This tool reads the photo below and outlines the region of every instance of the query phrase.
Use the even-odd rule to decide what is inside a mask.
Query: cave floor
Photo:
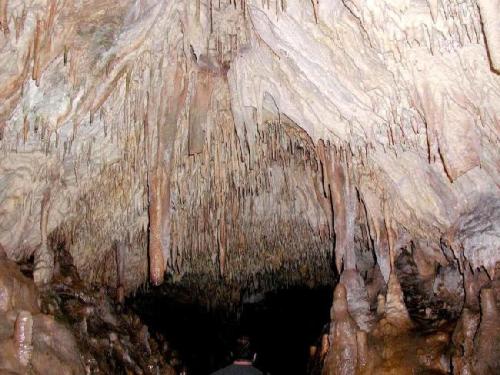
[[[157,332],[170,339],[173,347],[177,348],[191,375],[207,374],[230,363],[229,352],[236,337],[243,334],[249,336],[257,352],[256,366],[266,373],[275,375],[286,374],[315,374],[314,356],[321,353],[322,339],[327,335],[332,301],[332,287],[324,287],[311,289],[299,287],[275,291],[251,297],[250,301],[236,308],[221,308],[213,309],[166,296],[162,298],[152,297],[152,292],[140,295],[128,301],[128,306],[141,317],[152,333]],[[456,323],[442,321],[437,329],[435,320],[421,321],[408,330],[402,330],[381,318],[376,324],[376,328],[368,337],[370,352],[370,366],[364,369],[363,374],[445,374],[449,369],[449,351],[451,335]]]
[[[129,305],[148,326],[151,332],[159,332],[170,339],[173,346],[179,349],[192,375],[206,374],[228,364],[230,360],[228,356],[232,343],[238,335],[246,335],[250,337],[257,352],[256,366],[266,372],[273,374],[304,374],[307,370],[310,347],[315,345],[327,327],[332,299],[332,287],[324,287],[312,289],[297,287],[254,296],[249,303],[243,303],[240,307],[233,309],[228,307],[208,310],[203,306],[181,302],[171,298],[150,298],[147,294],[128,301]]]

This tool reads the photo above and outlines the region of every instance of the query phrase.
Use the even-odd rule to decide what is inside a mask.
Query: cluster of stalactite
[[[310,138],[292,124],[278,121],[263,124],[253,158],[256,163],[250,167],[248,151],[236,134],[231,116],[227,85],[222,78],[224,61],[218,61],[226,43],[219,42],[216,52],[208,50],[222,66],[221,71],[195,71],[192,59],[187,59],[182,45],[171,57],[180,56],[177,65],[152,66],[154,59],[147,53],[138,58],[132,67],[112,67],[119,63],[112,59],[106,64],[105,75],[109,76],[109,88],[95,89],[104,93],[90,105],[89,116],[80,123],[75,120],[70,139],[52,145],[48,136],[47,151],[53,147],[70,171],[64,178],[57,176],[62,186],[47,191],[40,210],[43,250],[47,245],[47,217],[58,211],[72,212],[52,234],[53,241],[70,249],[82,277],[88,281],[124,286],[127,291],[133,290],[146,279],[145,271],[148,267],[153,284],[160,283],[166,270],[178,277],[186,273],[223,277],[233,282],[242,281],[251,275],[277,271],[283,266],[287,272],[301,263],[300,274],[312,279],[327,279],[330,272],[329,261],[332,248],[332,214],[320,175],[322,171]],[[103,151],[95,148],[95,139],[103,136],[118,151],[113,163],[96,163],[95,155]],[[82,193],[76,201],[65,200],[66,207],[50,207],[50,192],[54,198],[65,193],[64,185],[75,184]],[[76,143],[78,133],[101,124],[91,136]],[[72,52],[65,50],[60,66],[71,65]],[[318,263],[325,265],[317,276],[312,271]],[[37,249],[35,263],[47,252]],[[40,277],[40,282],[47,282],[51,274]],[[307,196],[310,190],[317,192],[312,200]],[[157,98],[171,98],[163,103]],[[221,97],[212,98],[214,91]],[[187,79],[194,73],[197,79]],[[181,40],[181,33],[173,38]]]
[[[411,244],[419,274],[434,275],[435,269],[453,264],[463,274],[468,262],[475,272],[483,265],[491,276],[496,265],[484,238],[494,240],[498,209],[493,188],[497,174],[498,81],[481,59],[485,45],[490,53],[492,69],[497,69],[495,11],[487,1],[434,1],[409,9],[401,1],[384,4],[388,18],[379,14],[381,3],[343,2],[334,6],[314,0],[302,6],[285,0],[158,2],[149,7],[147,1],[91,2],[92,7],[73,2],[37,1],[34,7],[6,0],[0,2],[0,19],[6,51],[16,51],[17,62],[0,71],[0,135],[2,192],[1,211],[8,218],[0,222],[1,241],[11,259],[22,260],[34,255],[36,283],[51,281],[56,243],[69,249],[84,280],[107,284],[129,293],[147,280],[161,285],[166,273],[176,283],[186,277],[189,284],[210,285],[230,291],[254,290],[280,282],[331,280],[331,258],[347,289],[347,301],[358,303],[351,313],[364,328],[373,324],[366,311],[393,276],[399,253]],[[338,29],[333,29],[321,9],[332,11],[343,9]],[[322,48],[311,68],[307,49],[311,44]],[[364,289],[370,281],[377,287]]]
[[[178,63],[157,67],[152,65],[157,58],[141,53],[132,66],[126,64],[127,59],[112,55],[93,75],[103,74],[107,83],[103,88],[93,85],[86,93],[85,100],[78,106],[71,137],[52,146],[50,135],[40,137],[49,141],[44,148],[56,147],[63,161],[70,159],[71,181],[83,192],[75,202],[67,201],[71,214],[53,234],[54,241],[70,249],[81,275],[88,281],[123,287],[129,292],[146,280],[146,267],[153,285],[161,283],[166,270],[177,278],[187,273],[203,277],[228,279],[230,283],[255,283],[250,276],[276,272],[282,268],[289,275],[300,263],[299,274],[313,280],[328,280],[331,272],[329,263],[332,247],[332,213],[323,187],[318,186],[319,166],[311,141],[297,130],[291,135],[286,124],[268,123],[262,128],[251,168],[245,145],[237,137],[231,117],[229,97],[220,75],[246,38],[237,21],[232,29],[222,28],[214,22],[204,55],[186,57],[185,44],[166,53]],[[74,66],[83,58],[66,46],[62,52],[61,68],[68,66],[68,82],[77,87],[82,81],[81,74]],[[103,151],[93,148],[96,137],[103,137],[120,152],[113,164],[97,163],[93,156]],[[78,133],[98,124],[103,125],[88,139],[76,143]],[[214,70],[195,72],[193,64],[205,61],[220,67]],[[111,30],[93,47],[103,51],[113,36]],[[210,17],[218,17],[229,8],[219,2],[210,12]],[[165,42],[165,49],[183,39],[182,31],[173,27],[178,33]],[[40,265],[45,251],[45,244],[36,253],[35,263]],[[245,18],[245,5],[231,4],[241,17]],[[41,283],[50,280],[50,269],[38,278]],[[41,222],[47,222],[48,209],[40,209]],[[25,118],[25,139],[30,136],[29,118]],[[317,194],[311,201],[307,195],[310,189]],[[101,23],[116,22],[111,15]],[[81,33],[96,31],[81,26]],[[317,264],[324,265],[320,272],[314,273]],[[221,98],[212,99],[213,92],[218,92]],[[205,111],[210,111],[212,118],[208,120]],[[77,114],[83,114],[86,118],[79,120]],[[296,180],[304,173],[304,180]]]
[[[238,139],[227,106],[225,112],[222,107],[217,110],[217,119],[203,152],[187,159],[177,168],[172,184],[175,188],[175,211],[172,226],[172,267],[179,272],[205,273],[208,265],[214,265],[211,274],[230,280],[243,279],[250,275],[263,271],[286,270],[287,264],[297,262],[310,267],[322,258],[326,263],[332,253],[332,233],[327,223],[331,220],[331,211],[325,212],[319,203],[325,199],[321,179],[320,165],[313,146],[306,136],[284,123],[267,123],[262,126],[254,158],[255,162],[253,168],[249,169],[248,154]],[[310,189],[318,194],[312,197],[306,194]],[[192,263],[183,265],[191,259]]]

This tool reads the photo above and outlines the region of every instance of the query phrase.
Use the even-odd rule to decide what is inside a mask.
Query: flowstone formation
[[[10,260],[23,261],[34,257],[34,279],[39,286],[50,283],[54,273],[54,252],[57,245],[68,249],[84,282],[115,287],[123,297],[148,281],[157,286],[166,280],[191,285],[210,302],[240,301],[243,295],[282,285],[331,283],[336,273],[345,287],[350,314],[362,332],[375,332],[379,320],[374,312],[378,301],[389,322],[394,313],[409,324],[417,318],[432,324],[458,314],[464,331],[453,338],[479,342],[457,350],[455,372],[486,345],[480,330],[472,334],[473,314],[484,316],[480,296],[498,302],[497,264],[500,260],[500,125],[500,0],[127,0],[116,2],[100,0],[0,0],[0,242]],[[415,266],[400,267],[404,254],[410,254]],[[483,307],[496,312],[492,301]]]

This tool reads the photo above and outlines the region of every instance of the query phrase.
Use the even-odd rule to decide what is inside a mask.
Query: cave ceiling
[[[81,277],[90,282],[114,285],[118,278],[129,293],[148,280],[160,285],[166,276],[176,281],[188,276],[258,287],[270,274],[285,283],[301,280],[316,284],[331,278],[332,262],[337,270],[364,268],[362,253],[373,253],[386,283],[398,252],[407,247],[440,265],[450,261],[442,250],[445,246],[461,264],[493,273],[500,258],[500,23],[500,0],[328,0],[120,0],[0,0],[0,243],[10,258],[19,261],[35,257],[35,279],[42,283],[50,278],[54,252],[62,245],[70,251]]]

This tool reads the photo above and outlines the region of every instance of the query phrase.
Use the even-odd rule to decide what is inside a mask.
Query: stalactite
[[[32,78],[39,86],[40,70],[40,47],[42,35],[42,21],[38,19],[36,22],[36,26],[34,39],[33,54],[33,61]]]
[[[478,0],[483,28],[487,44],[492,67],[497,73],[500,73],[500,23],[499,19],[500,15],[500,0]]]
[[[218,247],[219,245],[219,272],[221,277],[224,277],[225,272],[226,254],[226,233],[225,214],[223,209],[222,211],[221,218],[218,220],[220,221],[219,226]]]
[[[463,267],[464,286],[465,296],[465,306],[474,310],[479,310],[480,302],[479,295],[482,288],[490,282],[489,278],[485,272],[479,269],[474,271],[468,261],[465,261]]]
[[[321,111],[314,126],[306,126],[309,121],[294,123],[285,115],[304,107],[304,113],[294,113],[295,120],[306,114],[299,80],[286,72],[287,62],[302,64],[289,53],[286,33],[276,33],[272,44],[257,23],[240,27],[248,9],[265,8],[263,22],[284,31],[288,19],[271,17],[287,10],[286,0],[252,2],[231,0],[215,2],[198,0],[178,13],[193,12],[199,26],[194,35],[183,20],[177,26],[167,2],[156,2],[164,11],[148,27],[142,26],[149,12],[134,4],[135,20],[121,24],[126,7],[92,10],[72,18],[68,4],[50,0],[35,9],[27,5],[12,13],[12,2],[0,0],[0,20],[3,30],[14,22],[18,44],[13,39],[5,43],[19,49],[18,74],[0,92],[2,104],[11,100],[18,109],[2,108],[0,125],[6,136],[1,148],[29,152],[30,147],[39,147],[49,158],[55,154],[52,134],[57,126],[55,152],[64,154],[59,166],[65,174],[62,180],[67,186],[53,204],[72,213],[67,231],[78,265],[86,277],[113,283],[120,271],[108,265],[113,261],[112,244],[126,232],[143,231],[129,251],[136,251],[138,274],[144,275],[147,219],[150,215],[150,253],[161,252],[160,264],[180,280],[184,274],[224,275],[224,282],[259,284],[257,270],[295,272],[296,261],[308,267],[330,258],[334,234],[337,269],[353,270],[360,266],[354,252],[354,217],[357,189],[364,194],[354,174],[367,174],[373,200],[366,208],[360,243],[373,246],[386,280],[401,242],[405,240],[402,229],[424,232],[425,227],[414,229],[405,214],[422,218],[410,199],[399,205],[408,185],[401,186],[401,195],[384,182],[411,174],[396,171],[398,163],[408,161],[425,148],[426,135],[432,163],[446,157],[446,138],[442,138],[439,121],[441,105],[470,106],[454,96],[448,104],[431,96],[441,91],[426,80],[441,73],[424,64],[410,75],[403,58],[415,46],[434,49],[430,65],[448,47],[455,51],[466,42],[483,51],[479,11],[488,25],[488,3],[465,2],[428,0],[429,8],[422,4],[423,33],[430,45],[415,31],[402,28],[395,41],[378,40],[378,34],[388,34],[384,24],[373,27],[355,7],[344,3],[359,19],[360,37],[352,38],[364,49],[360,56],[349,51],[350,31],[341,36],[342,18],[332,25],[321,19],[322,4],[317,0],[293,6],[291,19],[298,17],[297,37],[302,31],[302,21],[310,27],[311,2],[315,20],[335,37],[332,45],[309,39],[337,57],[324,83],[337,76],[349,83],[352,74],[363,91],[363,98],[346,103],[339,98],[330,98],[340,113],[338,123],[347,126],[351,144],[335,139],[344,129],[336,123],[323,124]],[[273,75],[282,104],[276,114],[260,114],[256,140],[252,139],[253,122],[235,126],[235,93],[260,81],[256,72]],[[438,211],[456,219],[448,210],[447,183],[442,184],[433,172],[437,164],[425,170],[431,184],[425,198],[437,197],[444,202],[435,213],[437,233],[447,221]],[[380,51],[380,68],[370,79],[384,80],[385,73],[396,81],[373,90],[377,83],[364,78],[363,67],[355,59]],[[368,130],[354,118],[362,112],[356,102],[371,103],[389,124]],[[169,108],[166,103],[184,95],[166,91],[179,83],[169,72],[182,65],[191,107],[185,108],[183,100]],[[266,41],[273,50],[269,60],[253,61],[246,72],[244,64],[254,53],[260,57],[264,44],[249,43],[253,38]],[[431,18],[462,23],[448,33],[425,29]],[[191,44],[195,59],[179,58],[191,37],[209,28],[211,36],[203,35]],[[475,101],[467,88],[468,74],[481,85],[479,69],[467,69],[463,84],[466,101]],[[395,1],[387,9],[399,16],[387,20],[388,27],[398,26],[397,17],[405,20],[411,11],[401,13]],[[211,89],[198,98],[198,85],[203,85],[201,66],[210,72]],[[69,121],[57,111],[58,95],[70,99]],[[478,105],[479,127],[491,128],[492,114]],[[299,270],[310,279],[328,274],[323,268],[317,272]],[[29,72],[39,86],[40,101],[33,96]],[[387,152],[382,162],[374,160],[381,141]],[[482,59],[467,62],[468,49],[459,63],[479,67]],[[495,84],[486,82],[483,102],[490,103],[486,93],[495,91]],[[311,92],[311,111],[324,90]],[[245,95],[245,110],[254,111],[251,95]],[[210,42],[209,57],[197,49]],[[72,104],[87,103],[75,116]],[[115,160],[115,151],[120,160],[112,169],[103,167]],[[124,57],[113,59],[105,51],[117,51]],[[68,65],[66,77],[57,73],[62,64]],[[54,208],[51,225],[62,220]],[[391,267],[385,267],[387,240]],[[299,277],[287,275],[282,283],[291,283]],[[331,138],[315,147],[312,139]],[[132,36],[135,50],[129,55],[131,42],[123,39]],[[261,285],[273,285],[277,283],[267,278]],[[103,261],[98,271],[90,265]],[[356,134],[357,126],[369,136]],[[419,98],[410,97],[416,86]],[[345,280],[358,279],[345,272]],[[237,78],[236,88],[226,86]],[[74,125],[72,139],[65,138]],[[237,54],[242,45],[246,50],[244,55]],[[405,83],[403,78],[412,76],[414,81]],[[261,100],[259,90],[254,90],[257,101]],[[314,62],[321,68],[321,55]],[[64,32],[54,32],[56,23]],[[468,295],[478,292],[478,283]],[[443,120],[456,124],[451,116]],[[32,45],[23,52],[23,44]],[[99,139],[103,131],[106,143]],[[379,202],[385,199],[382,211]]]
[[[332,201],[334,216],[335,242],[335,254],[337,270],[341,270],[343,265],[350,269],[356,266],[350,261],[349,264],[344,264],[347,254],[349,253],[349,260],[352,260],[353,246],[353,242],[354,238],[348,238],[349,234],[353,234],[348,227],[350,219],[347,217],[354,214],[347,211],[348,200],[352,199],[347,192],[349,182],[347,181],[348,177],[345,174],[344,166],[334,155],[329,162],[333,164],[333,173],[331,174],[330,191],[332,197]]]
[[[395,268],[395,256],[396,256],[395,252],[396,240],[395,236],[396,236],[393,226],[391,217],[390,217],[387,199],[383,200],[383,206],[384,222],[387,235],[388,245],[389,250],[390,266],[391,272],[394,272]]]
[[[54,24],[56,16],[57,8],[57,4],[56,0],[50,0],[50,2],[48,2],[48,8],[47,13],[48,15],[45,24],[45,29],[47,33],[47,45],[46,47],[49,51],[51,49],[52,39]]]
[[[51,193],[48,188],[44,193],[41,204],[40,215],[40,223],[41,243],[35,254],[35,259],[34,280],[37,285],[44,285],[51,281],[53,275],[54,263],[54,257],[52,251],[48,246],[47,241],[47,232],[48,218],[50,206],[50,201]]]
[[[319,161],[321,165],[321,176],[322,190],[326,196],[324,201],[323,199],[323,205],[325,214],[328,218],[329,226],[330,238],[334,232],[334,220],[331,194],[328,181],[330,180],[332,174],[331,167],[331,160],[326,158],[325,145],[323,141],[320,141],[317,146],[317,154]]]
[[[319,2],[318,0],[311,0],[311,1],[313,8],[313,12],[315,20],[315,23],[319,23],[319,16],[318,12]]]
[[[214,30],[213,15],[213,6],[212,1],[214,0],[209,0],[209,9],[210,27],[210,33],[212,34]]]
[[[128,244],[123,240],[121,241],[117,241],[115,249],[116,253],[116,258],[117,272],[116,270],[117,278],[117,303],[124,304],[126,286],[125,281],[126,283],[125,276],[126,249]]]
[[[201,19],[201,0],[196,0],[196,7],[195,14],[195,18],[198,23],[200,23]]]
[[[8,0],[0,0],[0,28],[3,32],[5,36],[9,33],[8,18]]]

